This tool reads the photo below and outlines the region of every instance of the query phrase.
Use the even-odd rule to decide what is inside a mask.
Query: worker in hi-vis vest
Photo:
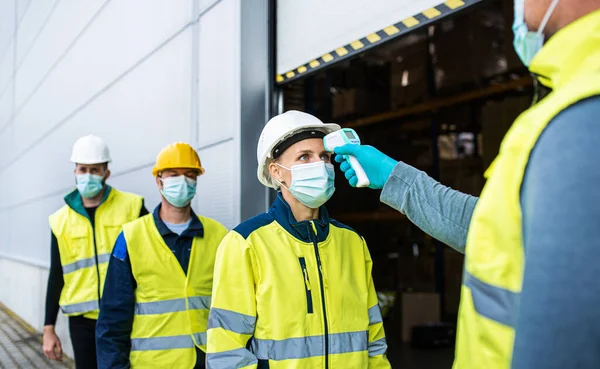
[[[217,248],[228,230],[215,220],[195,214],[190,205],[196,193],[197,178],[205,172],[194,148],[185,143],[177,142],[166,147],[159,153],[152,172],[162,196],[162,202],[155,208],[154,212],[124,226],[117,240],[110,260],[99,320],[96,331],[99,368],[176,368],[187,369],[205,368],[206,333],[213,281],[213,272]]]
[[[419,170],[392,159],[370,146],[347,145],[336,150],[336,159],[352,185],[357,183],[355,172],[342,155],[354,155],[370,179],[371,188],[382,189],[381,201],[403,213],[423,231],[466,254],[457,333],[455,369],[538,369],[569,368],[588,369],[600,367],[600,262],[600,163],[600,0],[515,0],[514,49],[540,83],[552,91],[519,116],[503,139],[499,154],[485,173],[487,181],[479,199],[444,187]]]
[[[267,187],[277,189],[278,193],[269,210],[241,223],[224,238],[217,255],[212,303],[208,326],[207,368],[212,369],[387,369],[391,367],[386,355],[388,349],[382,318],[372,274],[373,263],[365,240],[359,233],[330,217],[325,205],[335,192],[334,179],[335,175],[330,153],[324,147],[324,136],[342,129],[336,124],[326,124],[312,115],[297,111],[289,111],[272,118],[265,126],[257,144],[258,180]]]
[[[111,160],[108,147],[104,140],[91,134],[77,140],[73,147],[71,160],[75,165],[76,188],[64,198],[66,205],[50,216],[51,238],[51,259],[47,291],[43,343],[44,354],[50,359],[59,360],[63,357],[61,342],[54,330],[59,308],[69,319],[69,328],[77,368],[96,369],[95,329],[109,257],[122,225],[148,213],[144,206],[142,197],[111,188],[106,182],[110,175],[108,164]]]

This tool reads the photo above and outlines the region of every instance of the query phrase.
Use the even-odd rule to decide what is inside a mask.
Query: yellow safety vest
[[[59,304],[64,314],[68,316],[82,315],[87,318],[97,319],[99,311],[99,301],[103,289],[109,258],[117,237],[121,231],[122,225],[139,217],[143,199],[137,195],[111,189],[105,201],[96,210],[94,228],[88,218],[66,205],[50,216],[49,221],[53,234],[57,238],[64,280],[64,286],[61,293]]]
[[[194,237],[187,276],[184,272],[174,254],[165,243],[155,224],[153,214],[149,214],[123,227],[133,275],[136,281],[134,318],[131,336],[130,364],[132,368],[193,368],[196,362],[195,346],[206,351],[206,331],[212,291],[214,263],[218,246],[228,230],[214,219],[198,216],[204,228],[204,237]]]
[[[554,90],[551,94],[522,114],[513,125],[502,142],[499,154],[486,173],[488,180],[474,211],[467,239],[465,269],[459,315],[455,369],[503,369],[510,368],[515,335],[514,325],[518,315],[517,306],[522,286],[524,269],[526,261],[523,247],[522,218],[520,203],[521,185],[530,154],[545,127],[560,112],[579,101],[600,94],[600,11],[596,11],[569,25],[552,37],[532,62],[530,70],[540,77],[540,81]]]

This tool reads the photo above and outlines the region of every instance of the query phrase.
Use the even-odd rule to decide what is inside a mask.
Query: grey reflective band
[[[256,321],[256,317],[238,313],[224,309],[212,308],[209,315],[208,322],[208,329],[217,328],[221,328],[239,334],[253,335]]]
[[[188,298],[190,309],[206,309],[206,310],[210,309],[211,301],[211,296],[193,296],[195,297],[190,297]]]
[[[178,312],[186,310],[186,303],[185,299],[181,298],[179,299],[167,300],[161,301],[137,303],[135,303],[134,313],[137,315],[145,315],[160,314]]]
[[[345,333],[329,334],[330,354],[338,354],[355,352],[366,351],[368,348],[368,331],[361,331],[357,332],[349,332]]]
[[[514,327],[514,316],[513,312],[520,294],[502,288],[485,283],[469,273],[465,271],[463,284],[471,290],[472,299],[475,311],[480,315],[510,327]]]
[[[109,253],[104,254],[98,255],[98,263],[101,264],[109,262],[111,254]]]
[[[387,343],[385,338],[382,338],[378,340],[370,343],[369,342],[368,348],[369,356],[371,357],[385,354],[387,350]]]
[[[207,344],[207,333],[205,332],[201,332],[193,334],[194,339],[196,343],[197,344],[202,346]]]
[[[372,325],[383,322],[381,312],[379,305],[377,304],[369,309],[368,311],[369,319],[369,325]]]
[[[232,350],[216,353],[207,353],[207,369],[234,368],[243,368],[252,365],[256,365],[258,362],[257,358],[249,351],[244,348],[240,348]]]
[[[71,273],[77,270],[90,267],[95,266],[96,262],[95,261],[95,257],[91,257],[93,258],[82,259],[72,263],[63,266],[63,274],[66,274]]]
[[[193,339],[190,335],[180,335],[176,336],[164,336],[160,337],[138,338],[131,338],[131,350],[134,351],[168,350],[174,349],[191,348],[195,347]]]
[[[66,305],[61,305],[61,309],[64,314],[71,314],[84,313],[97,310],[99,309],[99,304],[97,300],[90,301],[81,303]]]
[[[320,335],[280,340],[272,340],[252,339],[251,346],[254,353],[258,359],[265,360],[275,360],[300,359],[318,356],[322,356],[325,354],[324,341],[324,336]],[[356,332],[338,333],[329,335],[329,354],[338,354],[365,351],[368,350],[368,331],[360,331]]]
[[[91,267],[96,265],[96,257],[94,257],[78,260],[77,261],[63,266],[63,274],[68,274],[80,269]],[[106,254],[98,255],[98,263],[100,264],[108,262],[110,258],[110,254]]]
[[[175,299],[150,302],[135,303],[134,313],[137,315],[146,315],[170,313],[186,311],[186,298]],[[210,306],[210,296],[195,296],[188,298],[189,302],[190,310],[207,309],[206,305]]]

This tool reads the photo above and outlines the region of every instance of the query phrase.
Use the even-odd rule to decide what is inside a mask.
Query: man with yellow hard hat
[[[108,146],[102,138],[92,135],[87,135],[77,140],[73,147],[71,160],[75,165],[76,188],[64,198],[66,204],[49,218],[52,233],[51,250],[51,259],[47,291],[43,345],[44,355],[53,360],[62,360],[62,346],[54,328],[59,308],[69,317],[69,328],[77,368],[96,369],[95,331],[104,280],[111,251],[122,225],[148,213],[144,206],[142,197],[111,188],[106,182],[110,175],[108,164],[111,160]]]
[[[154,212],[124,226],[123,231],[118,237],[110,260],[96,333],[98,368],[156,368],[175,367],[184,369],[205,368],[206,332],[212,289],[214,264],[218,245],[227,233],[227,229],[215,220],[194,214],[190,204],[196,192],[197,177],[205,173],[195,150],[189,144],[178,142],[165,147],[158,155],[153,171],[162,199]]]

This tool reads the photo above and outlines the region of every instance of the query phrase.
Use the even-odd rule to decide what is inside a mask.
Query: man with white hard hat
[[[64,198],[66,204],[48,218],[52,232],[51,251],[51,263],[47,290],[43,346],[44,354],[51,360],[62,360],[62,348],[61,343],[54,329],[59,308],[69,317],[69,328],[75,356],[76,368],[96,368],[95,329],[109,257],[122,225],[148,213],[144,206],[142,197],[111,188],[106,182],[110,175],[108,164],[111,160],[108,147],[104,140],[94,135],[88,135],[77,140],[73,147],[71,160],[75,165],[76,188]]]

